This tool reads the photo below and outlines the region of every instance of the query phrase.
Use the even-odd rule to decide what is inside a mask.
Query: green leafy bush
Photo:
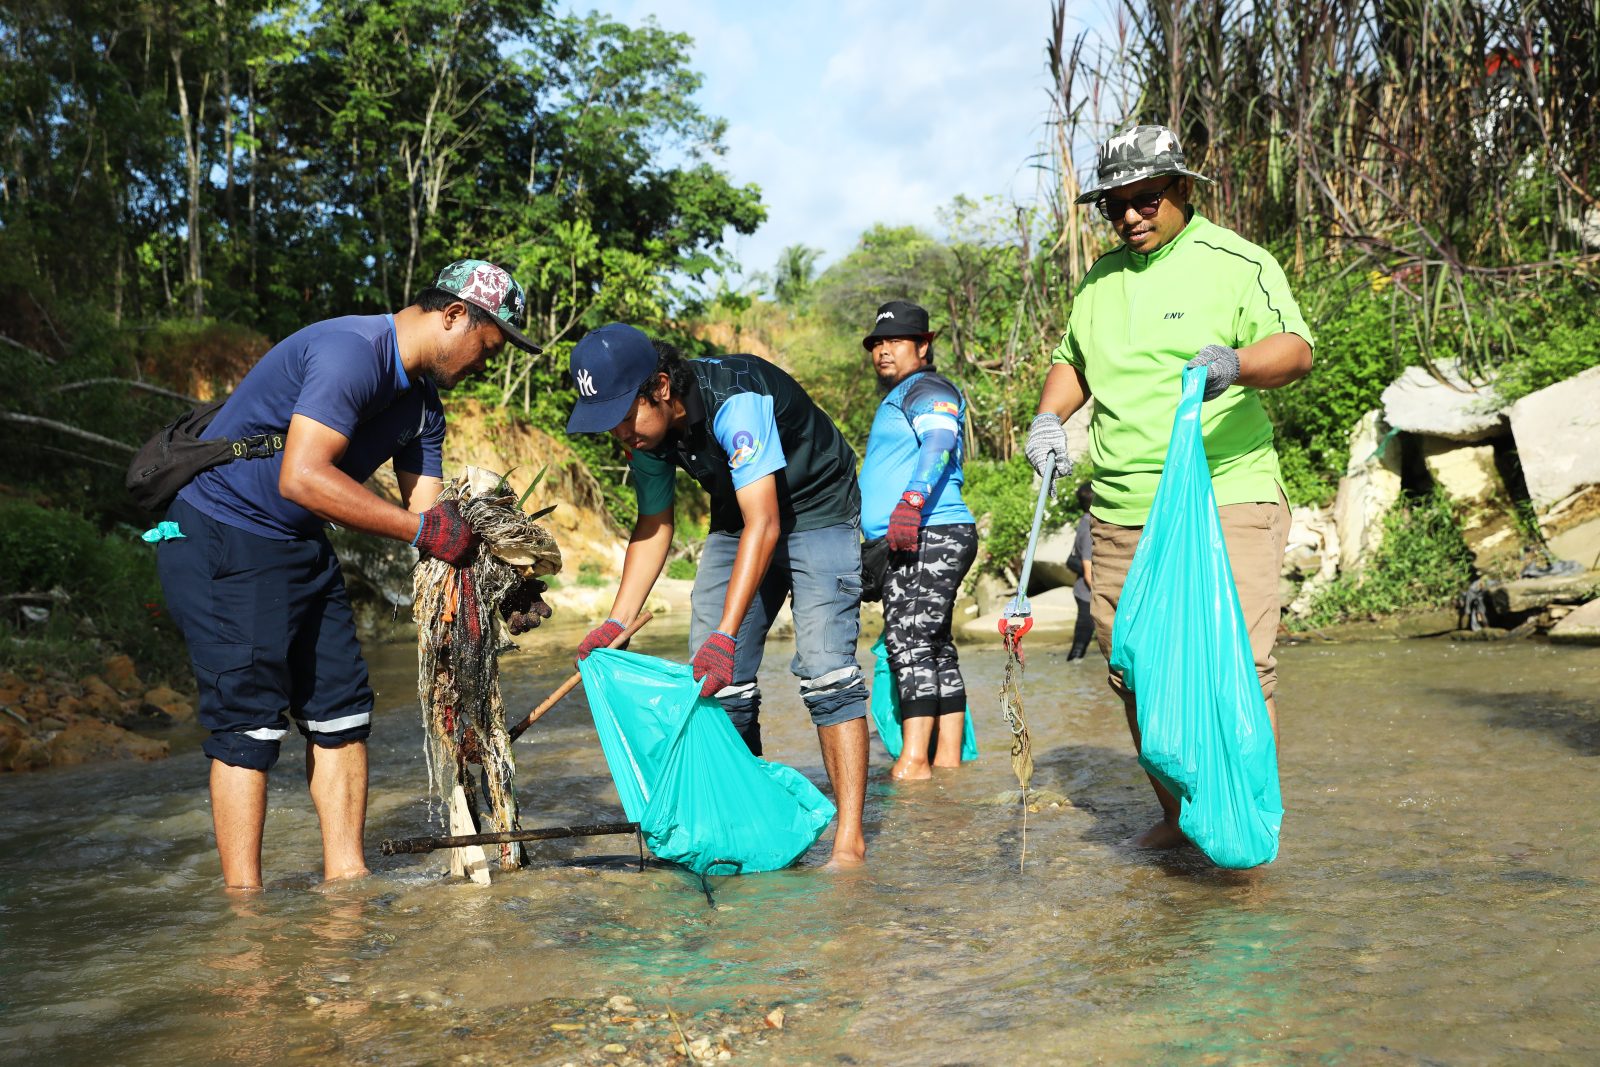
[[[55,590],[66,595],[51,606],[51,621],[3,635],[23,639],[0,641],[0,661],[9,665],[26,663],[69,669],[94,667],[112,648],[128,653],[143,667],[151,667],[171,677],[181,677],[184,661],[182,640],[166,611],[156,571],[155,551],[124,528],[103,534],[90,521],[70,512],[43,508],[24,500],[0,500],[0,588],[9,592],[47,594]],[[9,615],[3,627],[13,629]]]
[[[1336,297],[1303,300],[1316,342],[1312,372],[1305,378],[1283,388],[1262,392],[1263,401],[1277,428],[1277,443],[1286,490],[1291,503],[1321,505],[1331,501],[1348,459],[1348,433],[1362,415],[1379,406],[1382,392],[1406,366],[1419,360],[1416,340],[1397,327],[1391,295],[1363,287]],[[1304,297],[1319,291],[1325,283],[1310,274],[1294,288]]]
[[[1594,317],[1591,310],[1581,321],[1557,322],[1547,333],[1522,349],[1516,358],[1508,363],[1498,382],[1499,393],[1507,403],[1566,379],[1600,363],[1600,319]]]
[[[1316,596],[1307,615],[1291,625],[1303,629],[1339,622],[1368,619],[1411,609],[1445,607],[1468,584],[1472,575],[1472,558],[1448,499],[1437,489],[1427,494],[1400,499],[1384,518],[1382,544],[1364,570],[1355,574],[1342,574]]]
[[[697,574],[697,564],[691,559],[680,557],[670,560],[666,566],[665,573],[668,578],[678,580],[693,580]]]

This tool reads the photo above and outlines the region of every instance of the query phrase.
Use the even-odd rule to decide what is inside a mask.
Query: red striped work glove
[[[908,489],[891,513],[886,534],[887,546],[894,552],[913,552],[917,550],[923,509],[925,500],[922,494]]]
[[[421,514],[417,533],[411,543],[423,553],[457,567],[465,566],[472,561],[479,542],[478,536],[465,521],[454,501],[442,501]]]
[[[611,643],[624,632],[625,627],[616,619],[608,618],[602,625],[592,630],[579,645],[574,662],[580,662],[596,649],[609,647]]]
[[[711,697],[731,684],[733,675],[736,649],[736,638],[721,631],[713,631],[694,656],[692,662],[694,679],[702,680],[701,697]]]

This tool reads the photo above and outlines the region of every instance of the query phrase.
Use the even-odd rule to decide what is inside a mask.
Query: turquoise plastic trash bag
[[[1136,696],[1142,765],[1181,801],[1179,828],[1219,867],[1249,868],[1275,859],[1283,812],[1274,739],[1256,671],[1221,528],[1201,434],[1201,397],[1205,381],[1204,367],[1183,372],[1183,390],[1159,487],[1123,588],[1114,623],[1110,661]]]
[[[752,756],[717,701],[701,697],[691,667],[624,651],[597,649],[580,663],[580,672],[603,750],[628,818],[639,823],[646,842],[658,858],[685,866],[699,874],[753,873],[786,868],[812,846],[835,815],[835,806],[797,770]]]
[[[871,651],[876,660],[869,708],[878,735],[892,759],[898,759],[902,748],[901,720],[897,686],[888,659],[884,637],[880,634]],[[973,721],[969,705],[965,715],[961,758],[963,762],[976,759],[979,754]]]

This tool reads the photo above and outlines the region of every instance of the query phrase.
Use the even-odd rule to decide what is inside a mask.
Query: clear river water
[[[272,779],[266,843],[267,893],[241,901],[220,893],[198,733],[174,732],[172,759],[0,778],[0,1062],[53,1065],[562,1063],[1003,1064],[1024,1063],[1467,1064],[1600,1062],[1600,650],[1420,641],[1280,648],[1284,829],[1280,859],[1251,875],[1214,870],[1196,852],[1140,853],[1119,844],[1157,813],[1098,657],[1073,665],[1053,637],[1033,635],[1024,692],[1038,765],[1034,784],[1068,798],[1030,815],[1022,870],[1019,811],[994,800],[1015,785],[995,708],[1002,661],[997,641],[962,645],[983,756],[928,783],[894,784],[875,741],[867,809],[869,865],[846,875],[823,872],[827,838],[788,872],[713,880],[713,906],[690,875],[656,863],[639,872],[633,837],[603,837],[532,845],[530,866],[482,888],[447,879],[441,856],[378,856],[377,840],[440,831],[430,820],[412,647],[369,648],[378,699],[368,834],[372,878],[319,892],[320,849],[298,743],[288,744]],[[523,822],[530,827],[622,819],[580,690],[518,745]],[[791,649],[774,641],[763,670],[767,754],[826,784],[814,736],[786,667]],[[552,627],[503,662],[508,708],[527,709],[562,680],[577,632]],[[633,648],[682,658],[684,634],[658,622]]]

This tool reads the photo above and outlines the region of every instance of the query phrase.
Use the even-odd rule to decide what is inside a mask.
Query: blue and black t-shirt
[[[860,507],[855,475],[856,456],[831,420],[787,373],[759,357],[742,354],[686,361],[696,385],[682,398],[688,415],[688,427],[655,450],[634,452],[631,463],[640,515],[657,514],[673,504],[675,469],[683,468],[709,493],[711,508],[710,531],[735,532],[744,528],[735,493],[765,475],[775,475],[783,532],[796,532],[856,521]]]
[[[350,442],[337,467],[358,482],[363,482],[392,457],[397,471],[441,478],[445,415],[435,388],[429,379],[410,380],[400,362],[392,315],[342,317],[312,324],[278,343],[259,360],[216,415],[205,433],[229,438],[286,431],[292,415],[301,414],[344,435]],[[323,520],[281,496],[278,490],[282,453],[268,459],[237,460],[201,473],[177,495],[216,521],[268,538],[287,540],[314,536]]]
[[[962,443],[966,403],[961,393],[950,381],[928,368],[914,373],[897,383],[880,403],[869,434],[866,456],[859,475],[863,535],[870,539],[885,535],[890,515],[918,471],[923,441],[929,432],[941,431],[954,436],[948,460],[932,477],[922,515],[922,526],[949,525],[976,521],[963,499]]]

